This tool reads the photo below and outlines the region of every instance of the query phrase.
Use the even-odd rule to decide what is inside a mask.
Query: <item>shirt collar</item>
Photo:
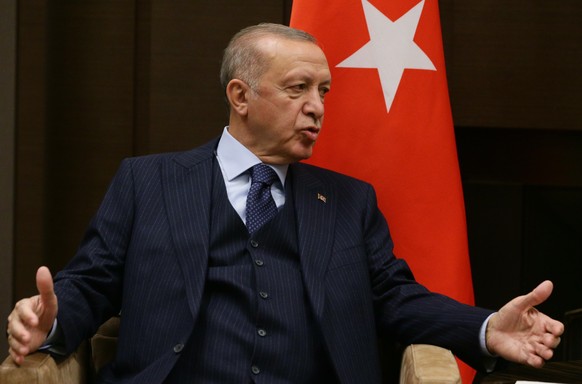
[[[247,171],[248,169],[257,164],[261,163],[260,159],[242,144],[233,137],[228,131],[228,125],[224,129],[217,148],[217,156],[227,180],[231,181]],[[285,180],[288,169],[288,164],[282,165],[277,165],[267,164],[274,169],[282,185],[285,186]]]

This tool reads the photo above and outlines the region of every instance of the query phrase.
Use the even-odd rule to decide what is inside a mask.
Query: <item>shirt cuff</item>
[[[53,325],[44,343],[39,349],[40,351],[44,351],[59,355],[65,355],[64,340],[63,332],[60,327],[56,318],[55,319]]]
[[[53,324],[53,325],[44,343],[43,342],[43,346],[46,344],[50,344],[52,340],[53,343],[57,332],[58,321],[56,317],[53,323]]]
[[[490,319],[495,313],[493,313],[487,317],[483,323],[480,329],[479,338],[481,350],[484,356],[484,360],[483,363],[487,372],[492,372],[495,368],[497,361],[497,355],[491,354],[487,347],[486,342],[486,333],[488,324]]]

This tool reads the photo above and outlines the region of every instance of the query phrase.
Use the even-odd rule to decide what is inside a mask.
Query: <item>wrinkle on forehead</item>
[[[295,72],[304,72],[313,71],[323,78],[322,84],[327,84],[331,83],[331,77],[327,60],[324,53],[318,45],[314,43],[306,41],[300,41],[270,36],[265,36],[259,40],[258,45],[262,53],[269,62],[266,72],[276,73],[283,78]]]
[[[273,60],[283,55],[287,56],[291,54],[291,51],[295,51],[295,59],[299,61],[304,61],[313,62],[314,55],[312,55],[314,51],[312,50],[317,50],[319,54],[322,63],[324,63],[327,67],[327,59],[324,53],[317,44],[307,41],[296,40],[275,36],[265,36],[257,41],[257,46],[265,57],[268,59]],[[299,47],[311,47],[307,50],[303,49],[299,49]]]

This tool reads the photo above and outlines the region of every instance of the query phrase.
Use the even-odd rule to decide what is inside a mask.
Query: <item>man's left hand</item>
[[[535,367],[542,367],[546,361],[552,358],[555,348],[560,344],[560,337],[565,329],[563,324],[538,311],[535,306],[544,302],[550,295],[553,289],[552,281],[545,281],[527,295],[517,297],[509,302],[490,318],[487,328],[486,341],[488,350],[493,354],[510,361]]]

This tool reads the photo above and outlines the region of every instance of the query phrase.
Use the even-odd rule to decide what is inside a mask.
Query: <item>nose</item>
[[[323,98],[320,93],[319,90],[315,89],[308,93],[307,98],[303,106],[303,110],[304,114],[312,117],[316,123],[318,121],[324,116],[324,107]]]

